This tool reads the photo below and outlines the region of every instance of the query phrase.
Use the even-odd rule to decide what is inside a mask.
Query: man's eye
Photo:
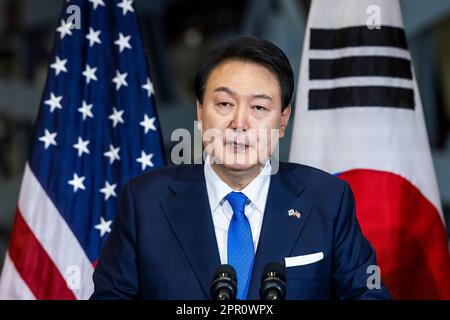
[[[254,106],[253,108],[257,111],[263,111],[267,110],[265,107],[261,106]]]
[[[219,101],[218,106],[223,107],[227,107],[231,106],[231,103],[227,102],[220,102]]]

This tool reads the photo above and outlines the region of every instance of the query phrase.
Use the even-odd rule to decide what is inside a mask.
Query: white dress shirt
[[[257,177],[249,183],[246,187],[239,191],[234,190],[223,181],[215,172],[210,163],[209,157],[207,157],[204,167],[204,172],[209,202],[212,215],[220,258],[222,264],[227,264],[227,251],[228,229],[233,213],[232,207],[224,197],[232,191],[241,192],[248,198],[245,208],[245,214],[250,224],[254,247],[256,251],[261,230],[270,182],[270,176],[271,168],[270,161],[268,161]]]

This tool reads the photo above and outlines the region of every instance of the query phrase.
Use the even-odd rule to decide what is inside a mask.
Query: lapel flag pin
[[[301,213],[297,210],[291,209],[288,211],[288,215],[290,216],[294,216],[295,218],[300,219],[301,215]]]

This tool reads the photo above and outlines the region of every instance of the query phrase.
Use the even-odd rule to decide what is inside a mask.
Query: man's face
[[[221,164],[231,170],[245,171],[255,166],[264,165],[272,153],[280,138],[284,136],[286,126],[289,119],[291,109],[289,105],[282,113],[280,85],[275,74],[265,67],[256,63],[233,60],[228,60],[217,66],[210,74],[206,84],[204,95],[203,104],[197,103],[197,116],[202,125],[201,129],[204,147],[216,163]]]

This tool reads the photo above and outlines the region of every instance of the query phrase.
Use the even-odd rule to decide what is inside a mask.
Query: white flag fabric
[[[303,49],[290,154],[290,161],[317,167],[340,177],[349,183],[355,195],[358,220],[365,235],[375,247],[384,282],[395,299],[450,299],[450,259],[444,220],[426,131],[422,107],[405,35],[398,0],[312,0]]]

